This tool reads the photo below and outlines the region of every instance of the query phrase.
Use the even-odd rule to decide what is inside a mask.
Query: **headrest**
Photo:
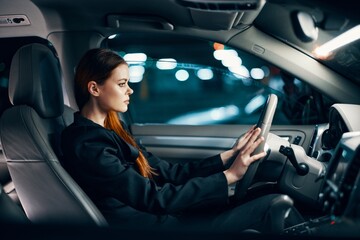
[[[17,50],[12,60],[9,79],[9,96],[10,100],[13,105],[27,105],[33,108],[41,117],[46,118],[58,117],[64,112],[64,105],[61,81],[61,74],[59,62],[52,51],[47,46],[37,43],[26,45]]]

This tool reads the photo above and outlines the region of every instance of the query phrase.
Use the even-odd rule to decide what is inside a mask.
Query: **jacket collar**
[[[92,127],[97,127],[102,128],[104,127],[100,125],[85,117],[81,115],[79,111],[74,113],[74,124],[77,125]],[[128,148],[133,159],[136,159],[139,155],[139,150],[133,146],[129,144],[114,132],[119,139],[128,146]],[[111,131],[110,129],[109,131]]]

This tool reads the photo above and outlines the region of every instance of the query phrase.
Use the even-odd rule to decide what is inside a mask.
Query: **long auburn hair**
[[[90,98],[90,94],[87,88],[88,82],[94,81],[101,86],[110,76],[113,70],[120,65],[123,64],[127,65],[124,59],[116,53],[108,49],[100,48],[88,50],[81,59],[76,69],[74,91],[75,89],[75,98],[80,111]],[[135,161],[141,175],[150,179],[155,172],[151,167],[134,139],[123,127],[121,123],[117,112],[113,111],[109,111],[105,120],[104,125],[105,128],[115,131],[122,139],[139,150],[139,155]]]

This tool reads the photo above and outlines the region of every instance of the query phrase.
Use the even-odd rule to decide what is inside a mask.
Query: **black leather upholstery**
[[[4,192],[1,183],[0,185],[0,223],[11,224],[27,224],[30,222],[29,221],[25,214],[19,206],[9,197],[7,193]]]
[[[60,134],[64,127],[71,123],[73,110],[68,107],[64,107],[61,82],[61,74],[58,61],[50,49],[44,45],[38,44],[30,44],[19,49],[13,57],[10,73],[9,84],[9,97],[14,106],[4,112],[1,118],[0,125],[1,142],[11,176],[21,203],[28,218],[35,223],[87,224],[103,226],[107,224],[104,218],[95,206],[62,167],[58,159],[61,154],[59,147]]]
[[[13,57],[11,64],[9,82],[9,94],[10,102],[14,105],[22,105],[22,104],[30,106],[37,112],[40,117],[49,118],[60,116],[62,113],[64,108],[61,81],[61,74],[58,62],[51,50],[40,44],[33,44],[23,47],[17,51]]]

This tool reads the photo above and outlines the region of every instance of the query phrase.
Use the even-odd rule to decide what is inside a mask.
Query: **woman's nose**
[[[134,93],[132,92],[134,92],[132,88],[129,87],[128,90],[128,94],[130,95]]]

